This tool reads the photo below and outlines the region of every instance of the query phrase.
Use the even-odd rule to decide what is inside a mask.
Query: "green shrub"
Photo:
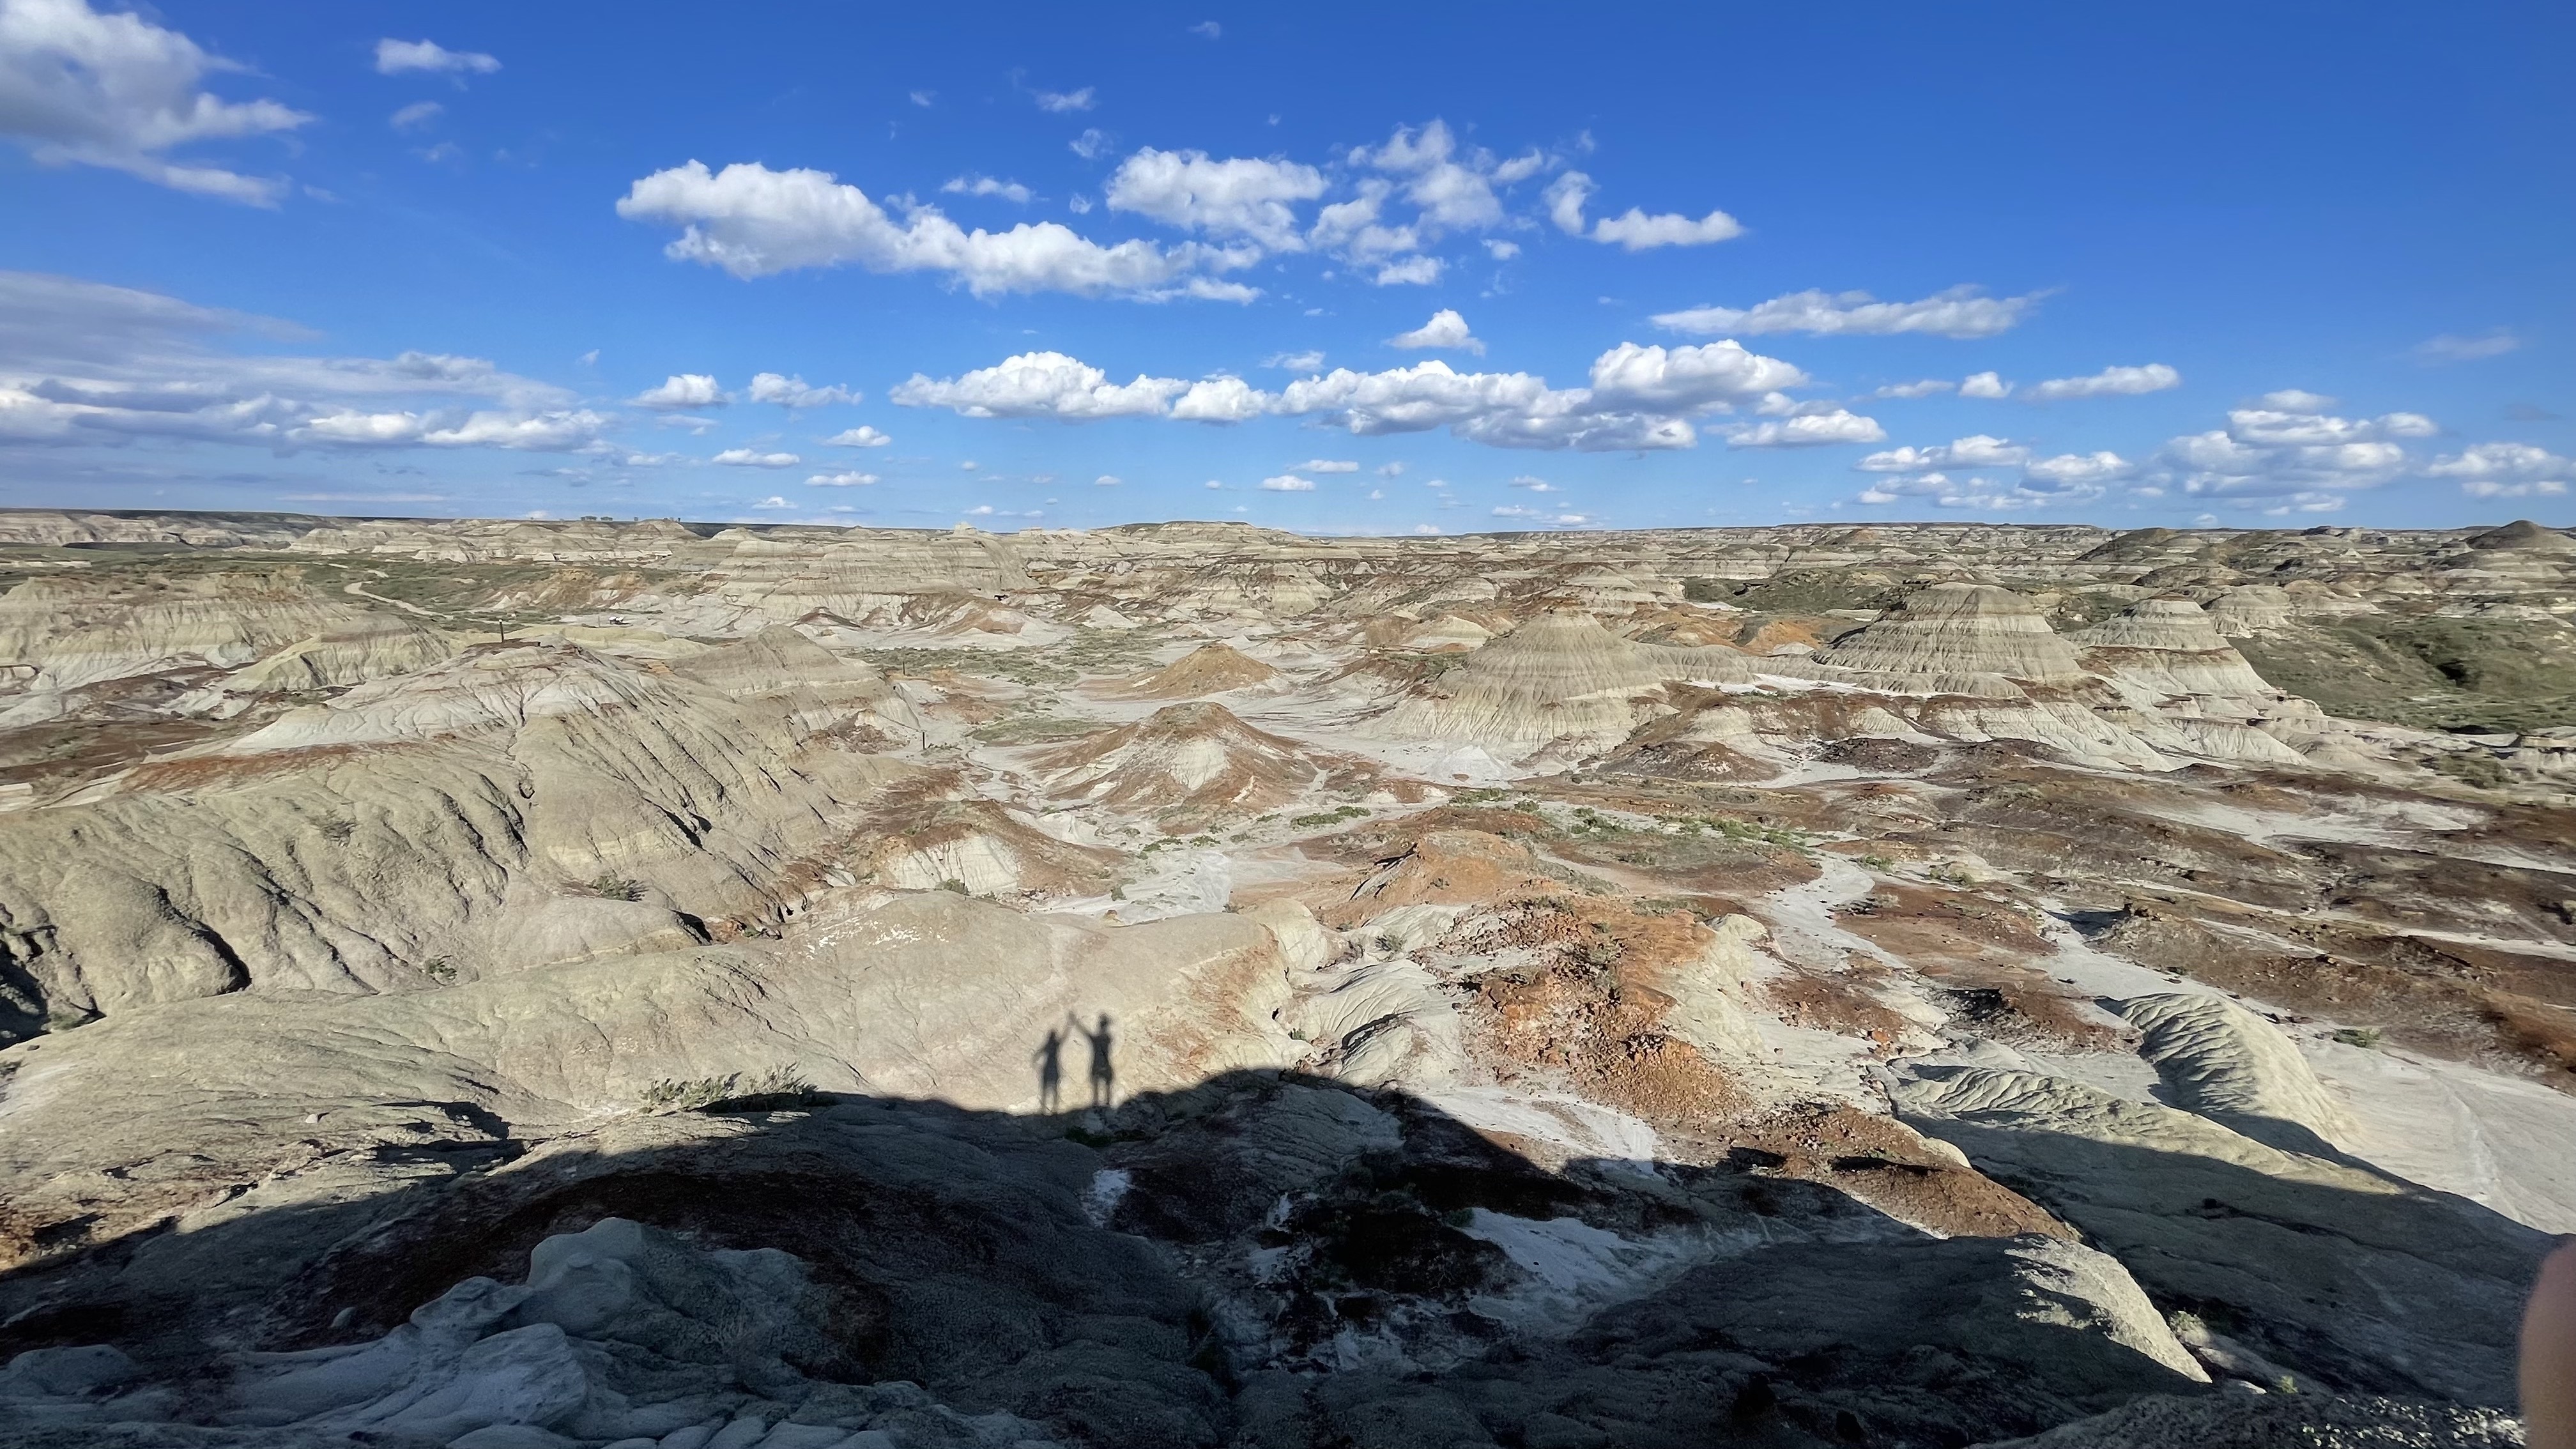
[[[2367,1049],[2377,1049],[2382,1043],[2382,1033],[2378,1028],[2342,1028],[2334,1032],[2333,1039],[2342,1044]]]
[[[632,878],[617,877],[604,872],[586,883],[586,889],[599,898],[632,902],[641,900],[646,886],[640,881]]]
[[[641,1094],[642,1109],[657,1116],[689,1111],[732,1110],[740,1111],[769,1110],[805,1105],[818,1095],[795,1066],[778,1066],[747,1079],[740,1073],[696,1079],[658,1081]]]
[[[1290,823],[1296,828],[1311,828],[1338,824],[1345,821],[1362,817],[1369,813],[1364,807],[1345,805],[1331,811],[1293,817]]]

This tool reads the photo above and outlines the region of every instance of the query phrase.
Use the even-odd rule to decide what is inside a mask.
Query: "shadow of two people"
[[[1078,1019],[1069,1012],[1065,1024],[1084,1039],[1090,1051],[1087,1077],[1092,1108],[1106,1109],[1114,1104],[1115,1071],[1112,1020],[1105,1012],[1098,1017],[1096,1028],[1085,1028]],[[1033,1055],[1038,1072],[1041,1112],[1061,1111],[1064,1070],[1063,1054],[1069,1040],[1064,1028],[1051,1028]]]

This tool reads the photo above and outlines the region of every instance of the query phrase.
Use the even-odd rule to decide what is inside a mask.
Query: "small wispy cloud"
[[[2477,336],[2442,334],[2419,344],[2413,351],[2419,361],[2427,365],[2441,365],[2486,359],[2518,350],[2523,344],[2521,339],[2509,329],[2499,327]]]

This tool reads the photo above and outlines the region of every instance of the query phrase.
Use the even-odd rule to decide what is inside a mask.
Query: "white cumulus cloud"
[[[1034,99],[1041,110],[1058,114],[1090,111],[1095,103],[1095,88],[1086,86],[1072,92],[1036,92]]]
[[[1982,338],[2009,330],[2039,299],[2038,295],[1998,298],[1982,296],[1979,288],[1961,285],[1912,302],[1881,302],[1860,291],[1831,294],[1814,289],[1787,294],[1744,308],[1705,306],[1654,315],[1653,322],[1668,329],[1701,335],[1725,333],[1760,334],[1792,332],[1825,335],[1888,335],[1914,333],[1957,338]]]
[[[2440,459],[2422,469],[2429,476],[2459,479],[2463,493],[2483,499],[2566,495],[2570,479],[2576,479],[2576,461],[2536,446],[2512,442],[2472,444],[2458,454]]]
[[[1733,216],[1716,209],[1697,219],[1678,214],[1649,214],[1634,206],[1620,216],[1602,218],[1593,225],[1592,239],[1606,244],[1617,244],[1631,252],[1670,246],[1695,246],[1724,241],[1742,235],[1743,227]]]
[[[2225,428],[2170,439],[2158,453],[2157,485],[2178,484],[2186,494],[2251,500],[2273,512],[2333,510],[2349,492],[2377,487],[2417,470],[2403,443],[2438,434],[2438,424],[2421,414],[2394,411],[2374,418],[2347,418],[2331,414],[2332,398],[2295,389],[2265,395],[2256,406],[2229,410]]]
[[[1389,346],[1408,349],[1438,349],[1461,350],[1481,356],[1485,350],[1485,342],[1474,337],[1462,315],[1454,309],[1442,309],[1434,314],[1423,326],[1388,339]]]
[[[1312,459],[1296,466],[1295,471],[1328,474],[1339,474],[1356,473],[1360,466],[1356,461],[1346,460]]]
[[[952,178],[940,187],[942,193],[986,197],[998,197],[1019,204],[1027,204],[1034,195],[1027,186],[1013,181],[1002,180],[979,174],[971,174]]]
[[[1172,406],[1171,417],[1180,420],[1213,423],[1236,423],[1261,415],[1273,400],[1271,395],[1253,388],[1241,379],[1229,376],[1218,376],[1191,383]]]
[[[1431,255],[1417,255],[1381,266],[1371,280],[1378,286],[1403,285],[1428,285],[1438,282],[1445,269],[1445,260]]]
[[[803,268],[855,265],[877,272],[931,271],[951,276],[978,296],[1049,291],[1156,298],[1189,294],[1248,301],[1251,289],[1214,281],[1203,273],[1252,264],[1258,249],[1225,250],[1190,242],[1168,250],[1137,238],[1104,247],[1055,222],[1021,223],[1004,232],[962,229],[933,206],[910,205],[900,226],[858,187],[839,182],[831,173],[808,169],[773,170],[759,163],[735,163],[716,173],[693,161],[637,180],[615,208],[623,218],[681,227],[681,235],[664,249],[672,258],[716,266],[747,279]]]
[[[1146,216],[1174,227],[1221,237],[1245,238],[1273,251],[1301,250],[1304,245],[1293,203],[1316,199],[1326,191],[1324,175],[1313,167],[1285,161],[1248,158],[1213,159],[1200,150],[1168,152],[1147,147],[1124,160],[1103,190],[1109,207]]]
[[[993,367],[974,370],[953,379],[933,380],[917,372],[888,395],[900,406],[947,408],[967,417],[1049,417],[1075,421],[1124,416],[1159,416],[1188,385],[1178,380],[1140,375],[1127,384],[1112,384],[1103,371],[1062,353],[1047,351],[1014,355]]]
[[[1290,473],[1262,479],[1258,487],[1267,491],[1294,492],[1305,492],[1314,491],[1317,485],[1312,481]]]
[[[2126,477],[2136,470],[2133,465],[2111,451],[2097,451],[2089,454],[2066,454],[2030,460],[2024,468],[2026,478],[2055,485],[2096,485]]]
[[[638,394],[632,401],[636,405],[652,409],[674,411],[705,407],[725,406],[731,400],[712,375],[681,374],[669,376],[665,382]]]
[[[855,470],[842,470],[812,475],[805,481],[807,486],[830,487],[870,486],[882,480],[877,475]]]
[[[1700,346],[1665,347],[1624,342],[1597,358],[1590,373],[1594,401],[1619,406],[1690,410],[1714,404],[1746,401],[1808,382],[1806,375],[1791,363],[1748,351],[1732,339]]]
[[[892,442],[891,437],[871,425],[862,425],[841,432],[823,441],[830,446],[869,448],[887,446]]]
[[[834,404],[854,404],[860,400],[860,395],[844,385],[810,386],[800,377],[765,371],[755,375],[746,394],[751,401],[778,404],[795,410]]]
[[[1594,360],[1590,387],[1556,389],[1529,373],[1461,373],[1439,359],[1369,374],[1345,368],[1291,381],[1275,395],[1223,374],[1196,382],[1145,375],[1114,385],[1101,370],[1061,353],[1037,351],[943,381],[917,375],[890,394],[901,405],[945,407],[969,416],[1087,418],[1142,415],[1227,424],[1267,414],[1315,418],[1365,437],[1449,427],[1460,438],[1501,447],[1603,451],[1684,448],[1696,444],[1691,414],[1783,399],[1777,390],[1806,382],[1798,368],[1727,341],[1700,347],[1667,348],[1624,343]],[[1876,440],[1874,424],[1842,412],[1811,407],[1772,434],[1797,441]],[[1306,472],[1338,471],[1318,460]]]
[[[1727,434],[1730,448],[1774,448],[1866,443],[1885,440],[1886,432],[1876,420],[1838,408],[1829,411],[1809,413],[1740,428]]]
[[[1987,371],[1970,375],[1959,384],[1958,395],[1964,399],[2002,399],[2012,392],[2014,385],[2001,379],[1997,372]]]
[[[207,76],[243,68],[207,53],[187,36],[133,12],[99,13],[82,0],[0,0],[0,132],[23,145],[39,165],[97,165],[180,191],[260,206],[274,206],[286,187],[281,180],[249,177],[220,167],[171,161],[166,154],[182,146],[292,131],[314,119],[273,100],[226,101],[202,89]]]
[[[1560,230],[1570,235],[1581,236],[1586,228],[1584,209],[1597,188],[1590,177],[1583,172],[1569,170],[1559,175],[1541,194],[1551,220]]]
[[[1326,355],[1318,349],[1274,354],[1263,361],[1264,367],[1300,372],[1313,372],[1321,369]]]
[[[378,41],[375,48],[375,68],[379,73],[389,75],[411,72],[451,74],[492,74],[502,68],[498,59],[486,53],[449,50],[429,40],[407,41],[385,38]]]
[[[2039,402],[2088,397],[2143,394],[2173,389],[2181,385],[2180,373],[2174,368],[2161,362],[2139,366],[2112,366],[2090,376],[2045,380],[2031,385],[2021,393],[2025,400]]]
[[[1607,244],[1617,244],[1632,252],[1660,247],[1710,244],[1742,235],[1743,229],[1734,217],[1719,209],[1695,219],[1681,214],[1649,214],[1637,206],[1616,217],[1601,218],[1587,229],[1585,210],[1598,185],[1584,172],[1569,170],[1558,175],[1541,194],[1550,219],[1562,232]]]
[[[718,452],[710,461],[720,465],[777,469],[796,466],[803,461],[797,454],[780,451],[764,451],[747,447],[739,447]]]
[[[1866,456],[1853,466],[1865,472],[1914,472],[1928,469],[2018,466],[2030,458],[2028,449],[1992,435],[1976,434],[1946,444],[1926,447],[1905,446]]]

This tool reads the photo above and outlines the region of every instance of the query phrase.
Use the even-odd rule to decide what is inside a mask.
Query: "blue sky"
[[[2576,519],[2576,159],[2576,13],[2562,4],[1795,7],[796,7],[174,3],[126,12],[70,0],[0,0],[0,482],[0,504],[1029,526],[1202,516],[1331,533],[1943,518],[2285,526]]]

